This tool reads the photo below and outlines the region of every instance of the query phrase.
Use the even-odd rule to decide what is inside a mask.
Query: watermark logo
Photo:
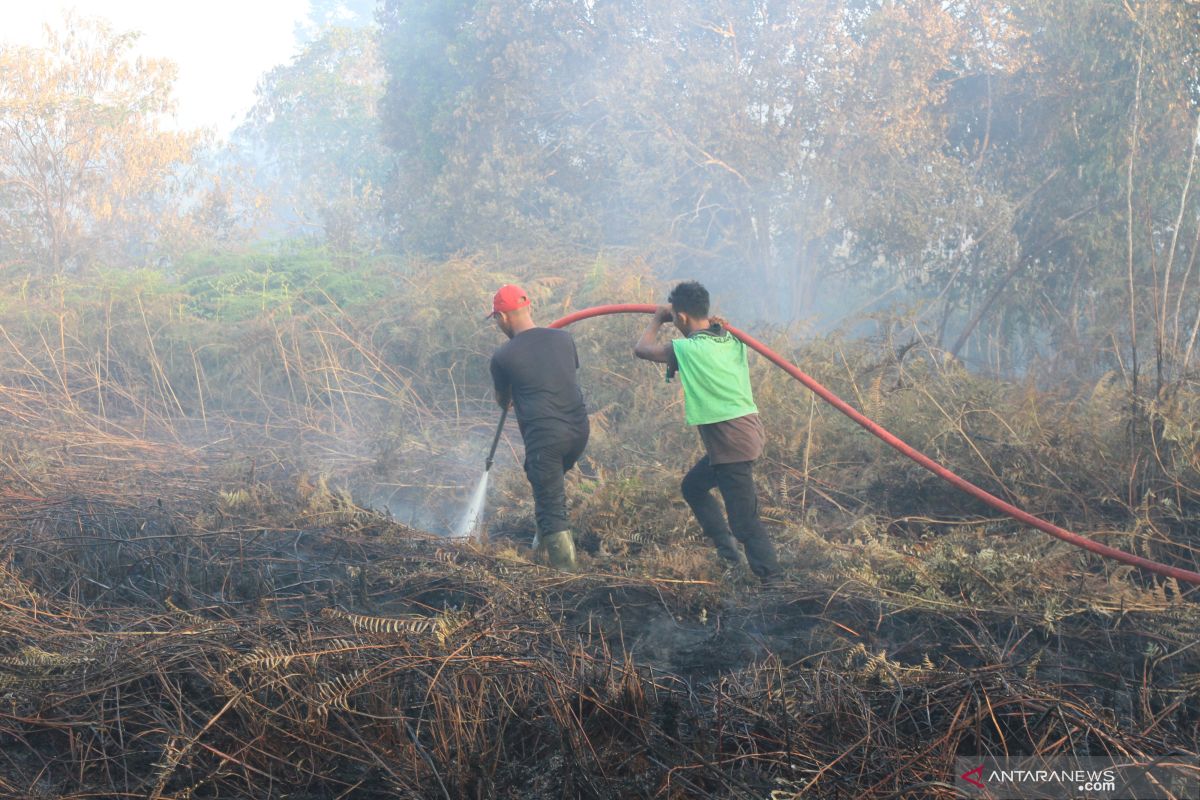
[[[1083,797],[1095,800],[1174,800],[1178,798],[1200,798],[1200,764],[1195,759],[1169,757],[1146,763],[1135,763],[1108,758],[1065,756],[1049,757],[959,757],[955,765],[956,785],[965,797],[993,800],[1068,800]]]
[[[970,784],[981,789],[986,787],[981,781],[984,766],[982,764],[973,769],[966,771],[959,776]]]

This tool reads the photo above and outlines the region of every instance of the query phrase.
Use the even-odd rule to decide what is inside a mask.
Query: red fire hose
[[[1090,552],[1161,575],[1192,584],[1200,585],[1200,573],[1156,562],[1100,543],[1057,526],[1024,511],[964,479],[909,445],[853,408],[828,389],[755,338],[729,325],[730,331],[747,345],[768,359],[869,432],[917,463],[955,486],[1017,520]],[[550,328],[561,328],[578,321],[604,315],[623,313],[655,313],[657,306],[650,304],[616,304],[593,307],[572,313],[551,323]]]

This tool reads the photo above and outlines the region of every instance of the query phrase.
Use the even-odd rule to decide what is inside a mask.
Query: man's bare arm
[[[651,322],[635,346],[634,353],[636,357],[658,363],[671,363],[671,359],[673,348],[670,342],[660,344],[657,340],[659,330],[663,324],[671,320],[673,315],[670,306],[659,306]]]

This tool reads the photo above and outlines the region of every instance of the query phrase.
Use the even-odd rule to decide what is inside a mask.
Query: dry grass
[[[698,446],[681,422],[677,387],[628,355],[641,319],[597,323],[576,332],[594,418],[594,442],[569,488],[584,569],[567,576],[529,562],[529,492],[517,467],[519,437],[511,430],[496,470],[488,545],[453,545],[372,509],[393,500],[445,513],[477,472],[494,414],[487,401],[486,358],[497,338],[474,313],[499,275],[474,259],[389,276],[396,301],[355,308],[313,300],[232,323],[189,312],[175,289],[110,292],[82,285],[31,290],[0,319],[0,796],[213,798],[538,797],[955,797],[950,769],[957,754],[1082,752],[1144,758],[1200,751],[1200,629],[1193,589],[1138,574],[980,513],[756,363],[756,387],[772,441],[761,471],[767,514],[788,573],[769,589],[722,573],[678,496],[678,480]],[[1163,409],[1150,464],[1124,434],[1120,393],[1106,383],[1081,396],[1057,397],[968,375],[935,354],[832,341],[809,343],[795,359],[838,392],[919,447],[1027,506],[1133,551],[1194,566],[1194,457],[1186,386]],[[637,272],[588,266],[577,275],[530,284],[545,311],[651,296]],[[421,305],[404,300],[413,281],[425,288]]]

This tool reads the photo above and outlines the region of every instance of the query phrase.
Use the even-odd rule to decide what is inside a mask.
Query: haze
[[[256,0],[248,3],[235,0],[212,0],[203,4],[164,3],[153,0],[94,0],[72,3],[53,0],[35,4],[21,4],[9,1],[3,12],[3,32],[0,43],[36,45],[42,41],[44,24],[59,25],[64,12],[72,8],[81,15],[106,19],[116,31],[141,31],[138,53],[150,56],[168,58],[176,63],[180,72],[175,87],[178,127],[209,127],[226,136],[239,122],[254,100],[254,89],[263,73],[290,58],[296,47],[295,30],[304,21],[308,8],[307,0]]]

